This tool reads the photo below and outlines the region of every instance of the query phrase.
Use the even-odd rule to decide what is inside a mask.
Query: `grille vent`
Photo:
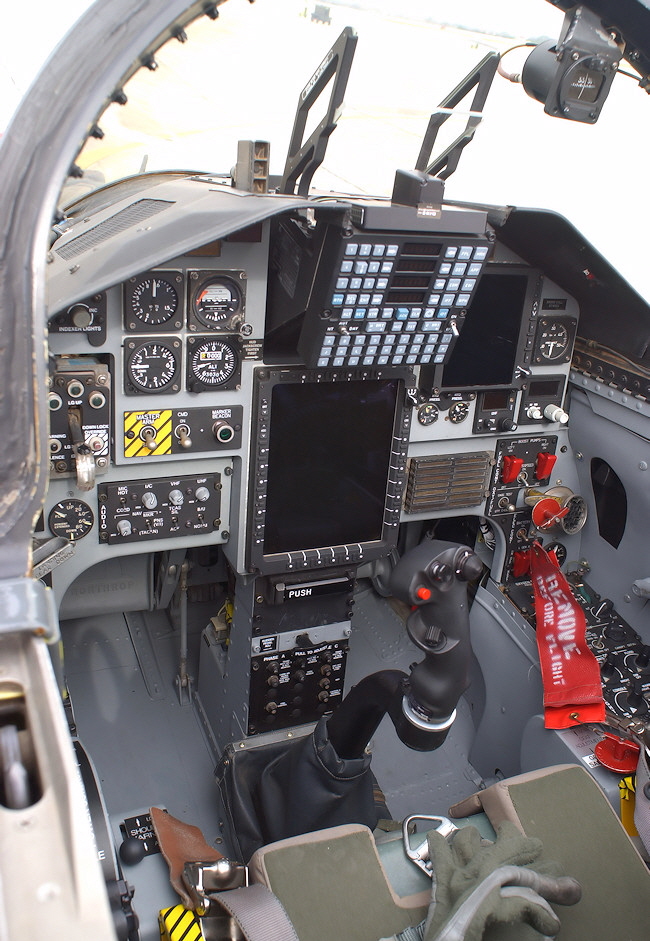
[[[437,510],[465,508],[482,503],[485,498],[491,466],[491,455],[487,452],[410,458],[405,498],[405,512],[410,513],[427,512]]]
[[[172,205],[173,201],[153,199],[141,199],[70,241],[56,250],[57,254],[65,260],[70,260],[92,249],[101,243],[133,226],[143,222]]]

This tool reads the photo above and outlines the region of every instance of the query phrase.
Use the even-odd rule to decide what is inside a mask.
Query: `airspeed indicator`
[[[144,342],[135,340],[126,342],[126,361],[125,392],[130,393],[152,393],[178,391],[179,387],[178,377],[179,361],[176,351],[180,344],[176,338],[163,338],[154,340]]]

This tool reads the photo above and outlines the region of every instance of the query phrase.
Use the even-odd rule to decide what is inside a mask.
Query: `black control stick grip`
[[[424,660],[416,665],[411,674],[405,707],[407,714],[413,721],[438,725],[453,721],[453,714],[460,697],[469,684],[469,671],[471,656],[467,583],[479,577],[483,565],[476,554],[466,546],[436,541],[426,541],[404,555],[392,573],[390,585],[395,596],[414,607],[407,621],[407,630],[411,639],[426,655]]]

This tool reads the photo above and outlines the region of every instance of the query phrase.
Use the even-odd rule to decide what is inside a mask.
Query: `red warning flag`
[[[584,612],[572,594],[567,581],[540,544],[535,541],[530,550],[531,572],[535,603],[538,647],[544,692],[545,728],[562,729],[584,723],[605,721],[605,713],[599,665],[586,643],[585,634],[586,624]]]

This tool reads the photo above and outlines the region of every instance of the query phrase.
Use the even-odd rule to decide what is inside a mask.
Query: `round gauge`
[[[567,548],[561,543],[556,541],[547,544],[543,547],[548,554],[553,554],[557,560],[559,566],[562,567],[567,559]]]
[[[94,516],[91,507],[80,499],[70,498],[57,503],[50,512],[48,519],[48,524],[51,532],[56,536],[60,536],[72,541],[81,539],[91,531],[94,523]]]
[[[127,296],[126,313],[127,318],[134,317],[143,324],[152,327],[163,325],[169,322],[174,316],[178,308],[179,300],[177,290],[169,280],[158,275],[152,274],[140,277],[129,283]]]
[[[574,494],[568,501],[566,505],[568,512],[560,521],[562,529],[568,534],[574,534],[580,531],[585,524],[587,517],[587,504],[583,497]]]
[[[214,387],[222,385],[230,380],[236,373],[239,362],[238,354],[231,344],[223,340],[213,339],[202,339],[197,342],[194,348],[190,348],[188,359],[188,386],[198,384],[208,387]]]
[[[240,289],[234,281],[226,277],[213,277],[203,282],[195,293],[193,301],[193,310],[200,323],[207,327],[218,327],[228,323],[232,323],[233,316],[239,313],[242,307],[242,294]]]
[[[539,325],[537,337],[537,346],[536,355],[537,361],[544,361],[555,362],[559,360],[567,360],[570,353],[571,336],[568,325],[559,320],[542,320]]]
[[[437,421],[439,416],[439,410],[436,404],[432,402],[426,402],[419,407],[417,417],[419,423],[425,426],[431,425]]]
[[[138,342],[134,341],[127,344],[128,355],[126,365],[126,390],[147,393],[155,393],[165,391],[178,391],[177,375],[179,368],[179,360],[174,348],[179,346],[179,341],[165,338],[165,340],[154,340],[146,342]]]
[[[461,401],[459,401],[452,404],[449,410],[449,421],[455,424],[461,423],[468,417],[469,411],[469,403]]]

